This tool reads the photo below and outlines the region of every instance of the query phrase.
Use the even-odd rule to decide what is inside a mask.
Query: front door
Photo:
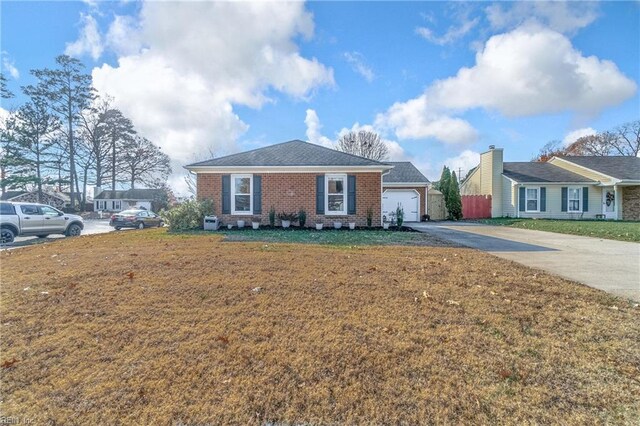
[[[606,219],[616,219],[616,212],[615,207],[616,203],[615,196],[615,191],[613,187],[604,187],[602,193],[602,197],[603,213]]]

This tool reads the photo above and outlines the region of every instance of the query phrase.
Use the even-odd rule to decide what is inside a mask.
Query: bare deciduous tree
[[[613,143],[613,147],[618,155],[633,156],[637,157],[640,152],[640,120],[629,122],[618,126],[613,132],[616,137]]]
[[[362,130],[357,132],[351,131],[341,136],[336,146],[336,150],[343,152],[352,154],[378,161],[383,161],[387,159],[389,154],[389,151],[387,146],[377,133],[370,131]]]
[[[144,137],[137,136],[124,146],[121,154],[122,166],[122,171],[128,178],[131,189],[135,188],[135,183],[142,183],[150,185],[157,185],[159,181],[165,181],[171,173],[170,157],[159,149],[160,148]]]

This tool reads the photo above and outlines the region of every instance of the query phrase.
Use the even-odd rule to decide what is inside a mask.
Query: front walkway
[[[579,236],[498,226],[482,225],[470,223],[443,222],[411,223],[412,228],[465,246],[482,250],[503,258],[517,262],[530,267],[541,269],[613,294],[640,302],[640,244]]]

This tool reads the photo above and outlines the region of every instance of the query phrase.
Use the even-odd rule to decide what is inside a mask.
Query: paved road
[[[22,247],[37,244],[50,242],[65,237],[62,235],[51,235],[46,238],[30,237],[18,237],[11,245],[1,246],[0,250],[5,249],[10,249]],[[82,235],[86,235],[111,232],[115,229],[111,227],[110,228],[108,220],[85,220]]]
[[[538,268],[616,295],[634,300],[640,301],[640,244],[539,231],[519,229],[501,226],[493,226],[465,223],[445,222],[412,224],[413,228],[464,246],[478,249],[531,267]]]

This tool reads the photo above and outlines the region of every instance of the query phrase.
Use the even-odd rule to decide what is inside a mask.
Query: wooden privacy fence
[[[461,195],[463,218],[466,219],[472,219],[491,218],[491,195]]]
[[[441,192],[432,188],[428,190],[427,201],[427,213],[430,217],[431,220],[443,220],[447,218],[447,213],[443,196]]]

